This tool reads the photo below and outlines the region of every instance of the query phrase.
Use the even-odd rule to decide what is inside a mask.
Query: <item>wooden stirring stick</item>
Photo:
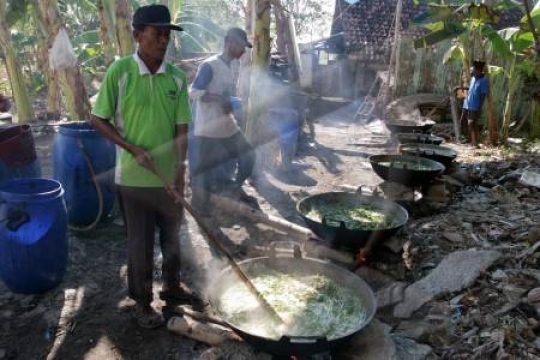
[[[279,324],[284,324],[283,320],[266,300],[260,292],[256,288],[244,271],[240,268],[231,255],[221,242],[201,219],[201,217],[184,198],[176,190],[158,170],[154,168],[153,171],[163,183],[167,192],[174,198],[175,203],[181,204],[192,216],[198,225],[208,237],[214,246],[220,250],[222,254],[226,257],[233,270],[247,287],[250,292],[255,296],[260,305],[271,317],[279,322]]]

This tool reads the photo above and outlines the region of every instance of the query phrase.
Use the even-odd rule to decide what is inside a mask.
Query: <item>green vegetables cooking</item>
[[[256,335],[278,340],[282,335],[295,336],[326,336],[329,340],[339,338],[357,330],[359,325],[365,321],[367,316],[367,306],[354,290],[336,282],[325,276],[317,274],[313,275],[295,276],[272,270],[258,276],[250,275],[253,284],[284,321],[286,325],[277,325],[268,319],[264,321],[258,313],[259,303],[245,285],[238,283],[227,289],[220,298],[219,308],[221,313],[228,321],[242,329]]]
[[[346,206],[346,204],[322,204],[322,203],[310,209],[306,216],[310,219],[317,222],[323,222],[323,218],[327,224],[334,226],[339,226],[342,221],[346,228],[353,230],[375,230],[392,228],[399,225],[395,218],[385,214],[379,209],[366,205],[361,206],[357,205],[349,204],[351,206]]]

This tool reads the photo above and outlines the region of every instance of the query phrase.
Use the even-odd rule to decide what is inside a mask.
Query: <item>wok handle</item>
[[[329,224],[326,216],[322,216],[321,221],[321,223],[327,226],[329,226],[335,228],[336,228],[336,226]],[[339,227],[337,227],[341,229],[345,229],[347,228],[344,222],[340,220],[332,220],[332,222],[339,223]]]
[[[268,257],[273,259],[277,258],[277,254],[276,247],[278,242],[281,243],[285,242],[286,243],[291,243],[293,246],[293,257],[297,259],[299,259],[303,258],[302,249],[301,251],[302,244],[296,241],[292,240],[287,240],[283,241],[274,241],[270,243],[268,254]]]
[[[280,342],[285,342],[291,344],[323,344],[328,343],[327,337],[323,336],[288,336],[284,335],[280,340]]]

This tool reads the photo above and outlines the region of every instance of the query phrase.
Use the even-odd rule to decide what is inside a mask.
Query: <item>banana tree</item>
[[[131,27],[131,10],[127,0],[117,0],[115,10],[116,28],[116,32],[118,44],[118,52],[120,56],[127,56],[134,53],[135,47],[134,41],[132,36]]]
[[[80,120],[88,118],[90,110],[90,104],[87,95],[82,75],[78,66],[74,65],[63,69],[56,70],[69,116],[73,120]],[[58,4],[56,0],[38,0],[40,12],[49,35],[48,42],[52,46],[54,40],[63,25],[58,9]]]
[[[254,142],[255,138],[260,134],[256,134],[256,129],[261,129],[259,122],[263,121],[263,115],[266,111],[263,107],[263,101],[264,95],[260,93],[261,89],[256,78],[267,72],[270,58],[270,24],[271,0],[248,0],[253,1],[252,8],[255,20],[254,31],[254,39],[252,57],[252,64],[250,96],[248,104],[248,115],[246,126],[246,133],[249,139]],[[263,158],[263,163],[266,161]]]
[[[35,120],[35,115],[31,105],[29,94],[25,84],[21,69],[17,63],[17,57],[13,47],[12,39],[10,30],[8,27],[6,1],[0,1],[0,48],[4,54],[8,76],[11,84],[12,92],[17,110],[17,118],[19,123],[27,123]]]
[[[501,139],[503,142],[508,138],[512,112],[515,101],[515,97],[520,81],[519,65],[527,61],[524,50],[530,48],[533,44],[533,39],[530,33],[515,27],[504,29],[500,31],[486,31],[484,35],[490,40],[490,45],[496,54],[507,62],[508,66],[503,70],[508,80],[508,88],[503,115]]]
[[[486,43],[490,41],[502,40],[488,35],[497,33],[492,26],[498,22],[499,18],[494,9],[507,10],[513,6],[506,1],[499,1],[489,6],[485,4],[466,3],[462,0],[451,4],[429,4],[429,11],[414,19],[413,23],[426,28],[432,32],[414,41],[415,48],[421,48],[429,46],[444,40],[453,38],[458,40],[463,56],[463,72],[468,81],[468,70],[471,59],[476,58],[486,61]],[[491,144],[495,144],[498,140],[498,127],[493,106],[493,95],[491,91],[487,97],[488,139]],[[495,50],[503,49],[495,46]]]

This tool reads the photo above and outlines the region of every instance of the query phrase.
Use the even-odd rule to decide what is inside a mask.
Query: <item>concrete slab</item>
[[[481,273],[494,263],[501,255],[498,251],[457,251],[445,257],[437,267],[429,275],[405,289],[405,298],[403,302],[397,305],[394,309],[394,316],[401,318],[408,318],[423,305],[432,299],[436,296],[461,290],[471,285]]]

